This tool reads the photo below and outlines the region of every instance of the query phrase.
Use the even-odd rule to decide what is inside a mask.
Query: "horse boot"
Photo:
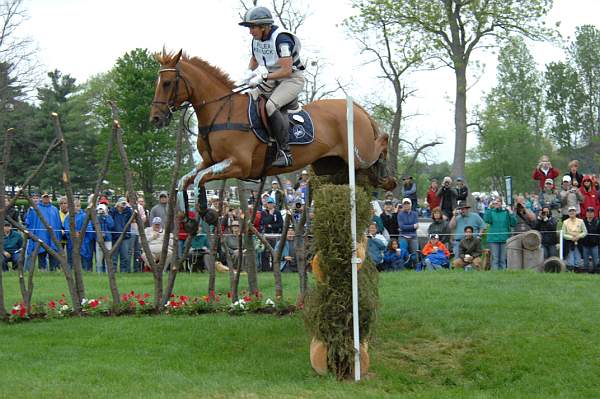
[[[292,166],[293,160],[289,148],[289,135],[288,131],[289,127],[289,120],[287,119],[287,115],[283,115],[281,111],[277,110],[273,114],[269,116],[269,122],[271,131],[278,143],[279,149],[276,160],[272,164],[273,167],[287,167]]]

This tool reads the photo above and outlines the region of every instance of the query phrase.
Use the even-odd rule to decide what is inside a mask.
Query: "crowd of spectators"
[[[415,189],[412,179],[404,179],[401,201],[396,200],[392,192],[386,194],[379,213],[376,208],[368,234],[369,244],[368,254],[380,270],[400,270],[408,268],[431,270],[453,267],[480,270],[484,268],[503,269],[507,267],[506,243],[511,236],[537,229],[541,237],[541,245],[545,259],[559,254],[560,247],[568,270],[578,271],[599,272],[599,261],[600,227],[598,221],[600,206],[598,195],[600,180],[593,174],[581,174],[578,160],[569,161],[565,175],[550,162],[549,156],[542,156],[531,177],[540,191],[515,195],[506,202],[498,193],[488,194],[476,192],[472,197],[462,177],[444,177],[440,184],[437,179],[432,179],[427,191],[423,208],[415,208],[416,199],[408,196]],[[419,223],[428,223],[427,229],[421,229],[421,238],[426,238],[426,242],[418,241]],[[392,256],[390,248],[399,248],[398,255],[403,254],[401,259]],[[431,220],[423,220],[424,215],[430,216]]]

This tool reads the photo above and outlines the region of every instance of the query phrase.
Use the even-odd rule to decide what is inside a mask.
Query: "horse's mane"
[[[207,72],[229,88],[232,89],[236,86],[227,73],[220,68],[213,65],[199,57],[191,57],[184,52],[179,60],[182,61],[187,62]],[[168,52],[162,51],[164,52],[155,54],[156,61],[163,65],[170,65],[174,67],[176,57],[178,53],[176,52]]]

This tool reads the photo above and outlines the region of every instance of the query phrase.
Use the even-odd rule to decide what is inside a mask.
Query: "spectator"
[[[280,210],[284,208],[285,197],[284,193],[280,188],[278,180],[274,179],[273,179],[271,183],[271,192],[270,190],[269,195],[275,202],[275,209],[278,211],[282,211]]]
[[[59,205],[59,213],[61,224],[61,226],[64,226],[64,222],[65,218],[68,213],[68,198],[65,196],[61,196],[58,201]],[[65,249],[67,244],[67,241],[65,232],[64,228],[62,228],[61,235],[62,239],[61,240],[61,245],[63,249]]]
[[[486,209],[482,199],[480,196],[476,196],[475,199],[475,211],[479,216],[483,218],[485,212],[485,208]]]
[[[414,212],[418,208],[417,189],[416,184],[413,180],[412,176],[408,175],[403,178],[402,196],[411,200],[412,208],[411,208]]]
[[[286,240],[284,246],[282,250],[280,264],[280,271],[285,272],[297,272],[297,265],[295,245],[295,234],[294,230],[291,225],[287,232]]]
[[[422,252],[425,257],[424,261],[427,270],[437,270],[443,268],[449,268],[449,259],[450,253],[446,246],[438,239],[440,238],[438,234],[433,234],[429,236],[429,240],[427,244],[423,248]]]
[[[25,218],[25,227],[56,252],[58,249],[51,238],[51,234],[54,234],[55,238],[60,242],[62,231],[62,226],[58,209],[51,204],[49,194],[45,191],[41,197],[41,202],[38,194],[34,194],[32,200],[37,203],[40,213],[52,230],[52,233],[48,231],[33,208],[34,207],[30,207]],[[36,245],[34,241],[30,239],[27,243],[25,265],[25,271],[29,271],[32,265],[31,255]],[[38,265],[40,270],[47,270],[47,260],[48,254],[43,246],[40,246],[38,252]],[[50,271],[54,271],[58,268],[59,262],[55,257],[50,256]]]
[[[368,232],[367,236],[368,240],[367,245],[367,254],[369,258],[380,272],[383,270],[384,254],[387,244],[387,242],[383,235],[377,233],[377,225],[373,222],[371,222],[368,228]]]
[[[141,251],[140,233],[139,235],[140,226],[138,226],[136,218],[134,220],[131,224],[131,248],[130,248],[133,258],[133,268],[134,272],[142,271],[140,261],[141,263]],[[140,227],[143,229],[145,228],[147,221],[147,216],[145,208],[145,201],[143,196],[143,192],[138,192],[137,203],[137,209],[138,213],[141,217],[143,224],[144,225]]]
[[[387,231],[390,239],[394,240],[398,240],[399,236],[398,220],[397,216],[397,212],[394,212],[393,203],[391,200],[385,200],[383,207],[383,211],[380,216],[384,227]]]
[[[516,226],[517,222],[515,216],[511,211],[506,209],[503,205],[501,197],[498,197],[491,203],[491,207],[487,209],[484,216],[484,220],[488,225],[487,242],[490,249],[491,263],[492,270],[506,269],[506,242],[511,233],[511,227]]]
[[[108,206],[102,203],[97,206],[96,212],[97,214],[99,227],[103,237],[106,248],[109,252],[112,248],[112,233],[114,229],[114,221],[108,210]],[[105,273],[107,269],[108,260],[104,259],[104,254],[100,247],[99,242],[96,240],[96,271],[99,273]]]
[[[381,217],[377,215],[377,212],[372,206],[371,211],[372,217],[371,221],[376,223],[378,228],[377,231],[380,234],[384,234],[384,230],[385,228]]]
[[[283,226],[283,219],[281,213],[275,209],[275,200],[269,196],[266,205],[266,209],[261,212],[261,232],[265,234],[281,234]],[[266,249],[262,254],[261,265],[262,271],[268,271],[272,270],[271,259],[272,254]],[[275,245],[276,238],[272,237],[266,237],[267,241],[271,244],[271,246]]]
[[[307,170],[302,170],[301,175],[298,181],[294,186],[294,190],[295,190],[301,194],[302,198],[305,203],[308,199],[309,178],[309,174]]]
[[[417,234],[416,234],[418,227],[418,219],[416,211],[412,210],[412,201],[408,198],[404,198],[402,201],[402,207],[397,216],[399,231],[399,239],[406,242],[409,254],[410,255],[416,254],[419,249]]]
[[[470,207],[466,201],[460,201],[449,223],[449,228],[453,233],[453,253],[455,254],[459,253],[459,245],[464,236],[464,228],[467,226],[471,226],[474,235],[478,237],[485,231],[485,224],[482,218],[476,213],[470,211]]]
[[[152,218],[151,227],[145,228],[145,234],[147,238],[150,250],[155,262],[160,262],[160,257],[162,253],[163,243],[166,238],[164,232],[162,225],[162,220],[158,217]],[[171,241],[168,246],[166,258],[164,265],[164,270],[168,270],[170,264],[173,251],[173,246]],[[144,262],[149,263],[145,254],[142,254],[142,258]]]
[[[543,155],[540,159],[536,169],[533,171],[532,178],[534,180],[539,180],[539,189],[543,190],[546,179],[554,179],[559,176],[559,170],[553,167],[547,155]]]
[[[18,223],[22,222],[21,221],[20,213],[18,209],[13,205],[14,206],[9,207],[10,203],[10,199],[7,197],[5,197],[6,217],[11,219]]]
[[[516,204],[515,209],[515,213],[516,225],[514,225],[514,230],[517,234],[531,230],[532,227],[535,223],[535,214],[525,206],[525,201],[524,196],[518,195],[515,200]]]
[[[440,208],[436,207],[437,208],[433,208],[431,218],[432,216],[432,221],[428,228],[428,235],[437,234],[442,242],[445,246],[449,247],[450,239],[450,230],[448,225],[448,221],[445,220],[442,212]]]
[[[177,214],[176,218],[178,222],[178,255],[180,259],[183,259],[184,251],[185,247],[185,243],[188,237],[188,234],[186,230],[186,220],[183,212]],[[195,212],[190,210],[188,213],[188,220],[194,221],[196,218]]]
[[[19,260],[22,249],[23,241],[22,235],[13,230],[10,222],[6,221],[4,223],[4,243],[2,257],[2,271],[8,271],[8,263],[12,261],[13,267],[15,270]]]
[[[114,207],[110,209],[109,213],[114,222],[112,237],[113,246],[122,234],[124,234],[124,236],[119,247],[113,255],[113,265],[115,273],[119,271],[118,265],[120,264],[120,271],[129,273],[131,270],[130,243],[130,226],[127,224],[131,217],[133,212],[125,197],[120,197]]]
[[[554,186],[554,181],[548,177],[545,182],[542,190],[539,195],[539,199],[540,207],[548,207],[550,210],[554,219],[557,220],[560,218],[561,214],[560,210],[561,206],[560,197]]]
[[[438,190],[437,195],[440,199],[440,206],[444,214],[449,221],[452,217],[457,204],[457,193],[455,189],[451,187],[452,183],[452,179],[447,176],[443,178],[442,186]]]
[[[594,209],[594,217],[598,217],[599,202],[598,193],[592,182],[591,176],[586,175],[583,178],[581,187],[579,189],[583,196],[583,200],[581,205],[581,209],[580,218],[586,218],[586,212],[590,207]]]
[[[459,249],[453,263],[454,268],[465,268],[465,269],[473,267],[477,270],[481,270],[481,252],[482,254],[481,242],[479,238],[474,236],[474,229],[470,226],[465,226],[463,231],[464,235],[463,239],[459,242]]]
[[[384,196],[384,201],[383,201],[385,204],[385,201],[392,201],[393,207],[394,209],[398,207],[399,203],[399,201],[394,197],[394,193],[391,191],[387,191]]]
[[[227,251],[227,260],[228,266],[236,271],[239,263],[240,251],[239,241],[240,235],[240,224],[238,220],[233,220],[230,225],[231,230],[229,234],[225,236],[225,247]],[[242,270],[246,270],[246,263],[243,258],[244,264]],[[243,253],[245,253],[247,249],[243,249]]]
[[[155,217],[160,217],[163,224],[166,220],[167,212],[167,208],[169,197],[167,191],[161,191],[159,194],[159,203],[153,206],[150,212],[149,216],[149,220],[154,220]]]
[[[426,195],[426,199],[430,213],[433,213],[433,209],[439,207],[441,202],[441,198],[437,196],[437,192],[439,188],[438,179],[432,178]]]
[[[577,218],[577,208],[571,205],[568,209],[568,218],[563,221],[562,231],[565,245],[568,249],[567,264],[568,269],[574,271],[579,271],[582,258],[581,255],[581,245],[580,240],[586,236],[587,232],[585,224],[581,219]]]
[[[583,176],[582,174],[578,172],[579,165],[579,161],[577,160],[571,160],[568,165],[569,171],[567,174],[571,179],[572,186],[579,188],[582,186]]]
[[[586,217],[583,219],[587,233],[587,235],[580,240],[583,260],[583,268],[587,270],[590,273],[594,273],[595,268],[598,266],[598,248],[600,241],[600,228],[597,217],[595,217],[596,213],[596,209],[593,207],[588,207],[586,210]],[[589,259],[591,256],[592,262],[590,263]]]
[[[384,254],[384,259],[383,270],[390,271],[400,271],[405,269],[405,263],[409,256],[406,250],[400,248],[399,244],[397,239],[391,239]]]
[[[79,199],[74,199],[74,214],[73,218],[74,222],[75,232],[71,232],[70,219],[71,215],[67,214],[64,220],[63,228],[67,239],[67,256],[69,268],[72,268],[73,256],[73,243],[71,238],[73,234],[81,240],[80,254],[81,266],[84,271],[92,271],[92,263],[93,251],[92,244],[94,240],[94,231],[89,219],[87,225],[84,229],[84,223],[87,218],[86,212],[81,209],[81,203]],[[83,231],[83,236],[80,235]]]
[[[549,257],[556,256],[558,255],[557,247],[558,241],[558,237],[556,229],[557,227],[557,220],[552,213],[550,207],[546,206],[543,206],[541,212],[540,212],[534,225],[534,229],[540,232],[542,239],[542,247],[545,259]]]
[[[209,249],[210,245],[206,232],[208,231],[208,226],[203,220],[198,224],[198,228],[192,239],[191,248],[191,271],[199,271],[207,269],[207,265],[209,261],[207,258],[210,253]]]
[[[464,179],[460,176],[456,178],[456,183],[457,201],[467,201],[467,199],[469,192],[468,188],[464,183]]]
[[[580,214],[580,204],[584,199],[582,192],[576,188],[571,185],[571,177],[566,174],[563,178],[561,188],[559,195],[561,203],[561,208],[562,220],[569,218],[569,210],[572,206],[575,208],[577,213]]]
[[[302,215],[304,212],[304,202],[302,198],[298,197],[294,200],[293,205],[293,217],[295,222],[298,223],[301,221]]]

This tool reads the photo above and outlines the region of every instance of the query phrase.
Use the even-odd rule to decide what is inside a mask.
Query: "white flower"
[[[14,306],[13,307],[12,309],[16,311],[19,311],[21,309],[21,305],[19,304],[18,304]]]
[[[238,309],[245,310],[246,308],[245,302],[243,300],[239,300],[237,301],[231,305],[231,308],[234,309]]]
[[[65,311],[69,310],[69,306],[67,305],[62,305],[61,310],[61,311]]]
[[[168,301],[165,305],[166,307],[170,306],[170,303],[172,302]]]
[[[81,302],[81,305],[84,306],[88,303],[88,300],[85,298],[83,298]]]
[[[274,302],[271,298],[267,298],[265,302],[266,305],[268,306],[275,307],[275,303]]]

